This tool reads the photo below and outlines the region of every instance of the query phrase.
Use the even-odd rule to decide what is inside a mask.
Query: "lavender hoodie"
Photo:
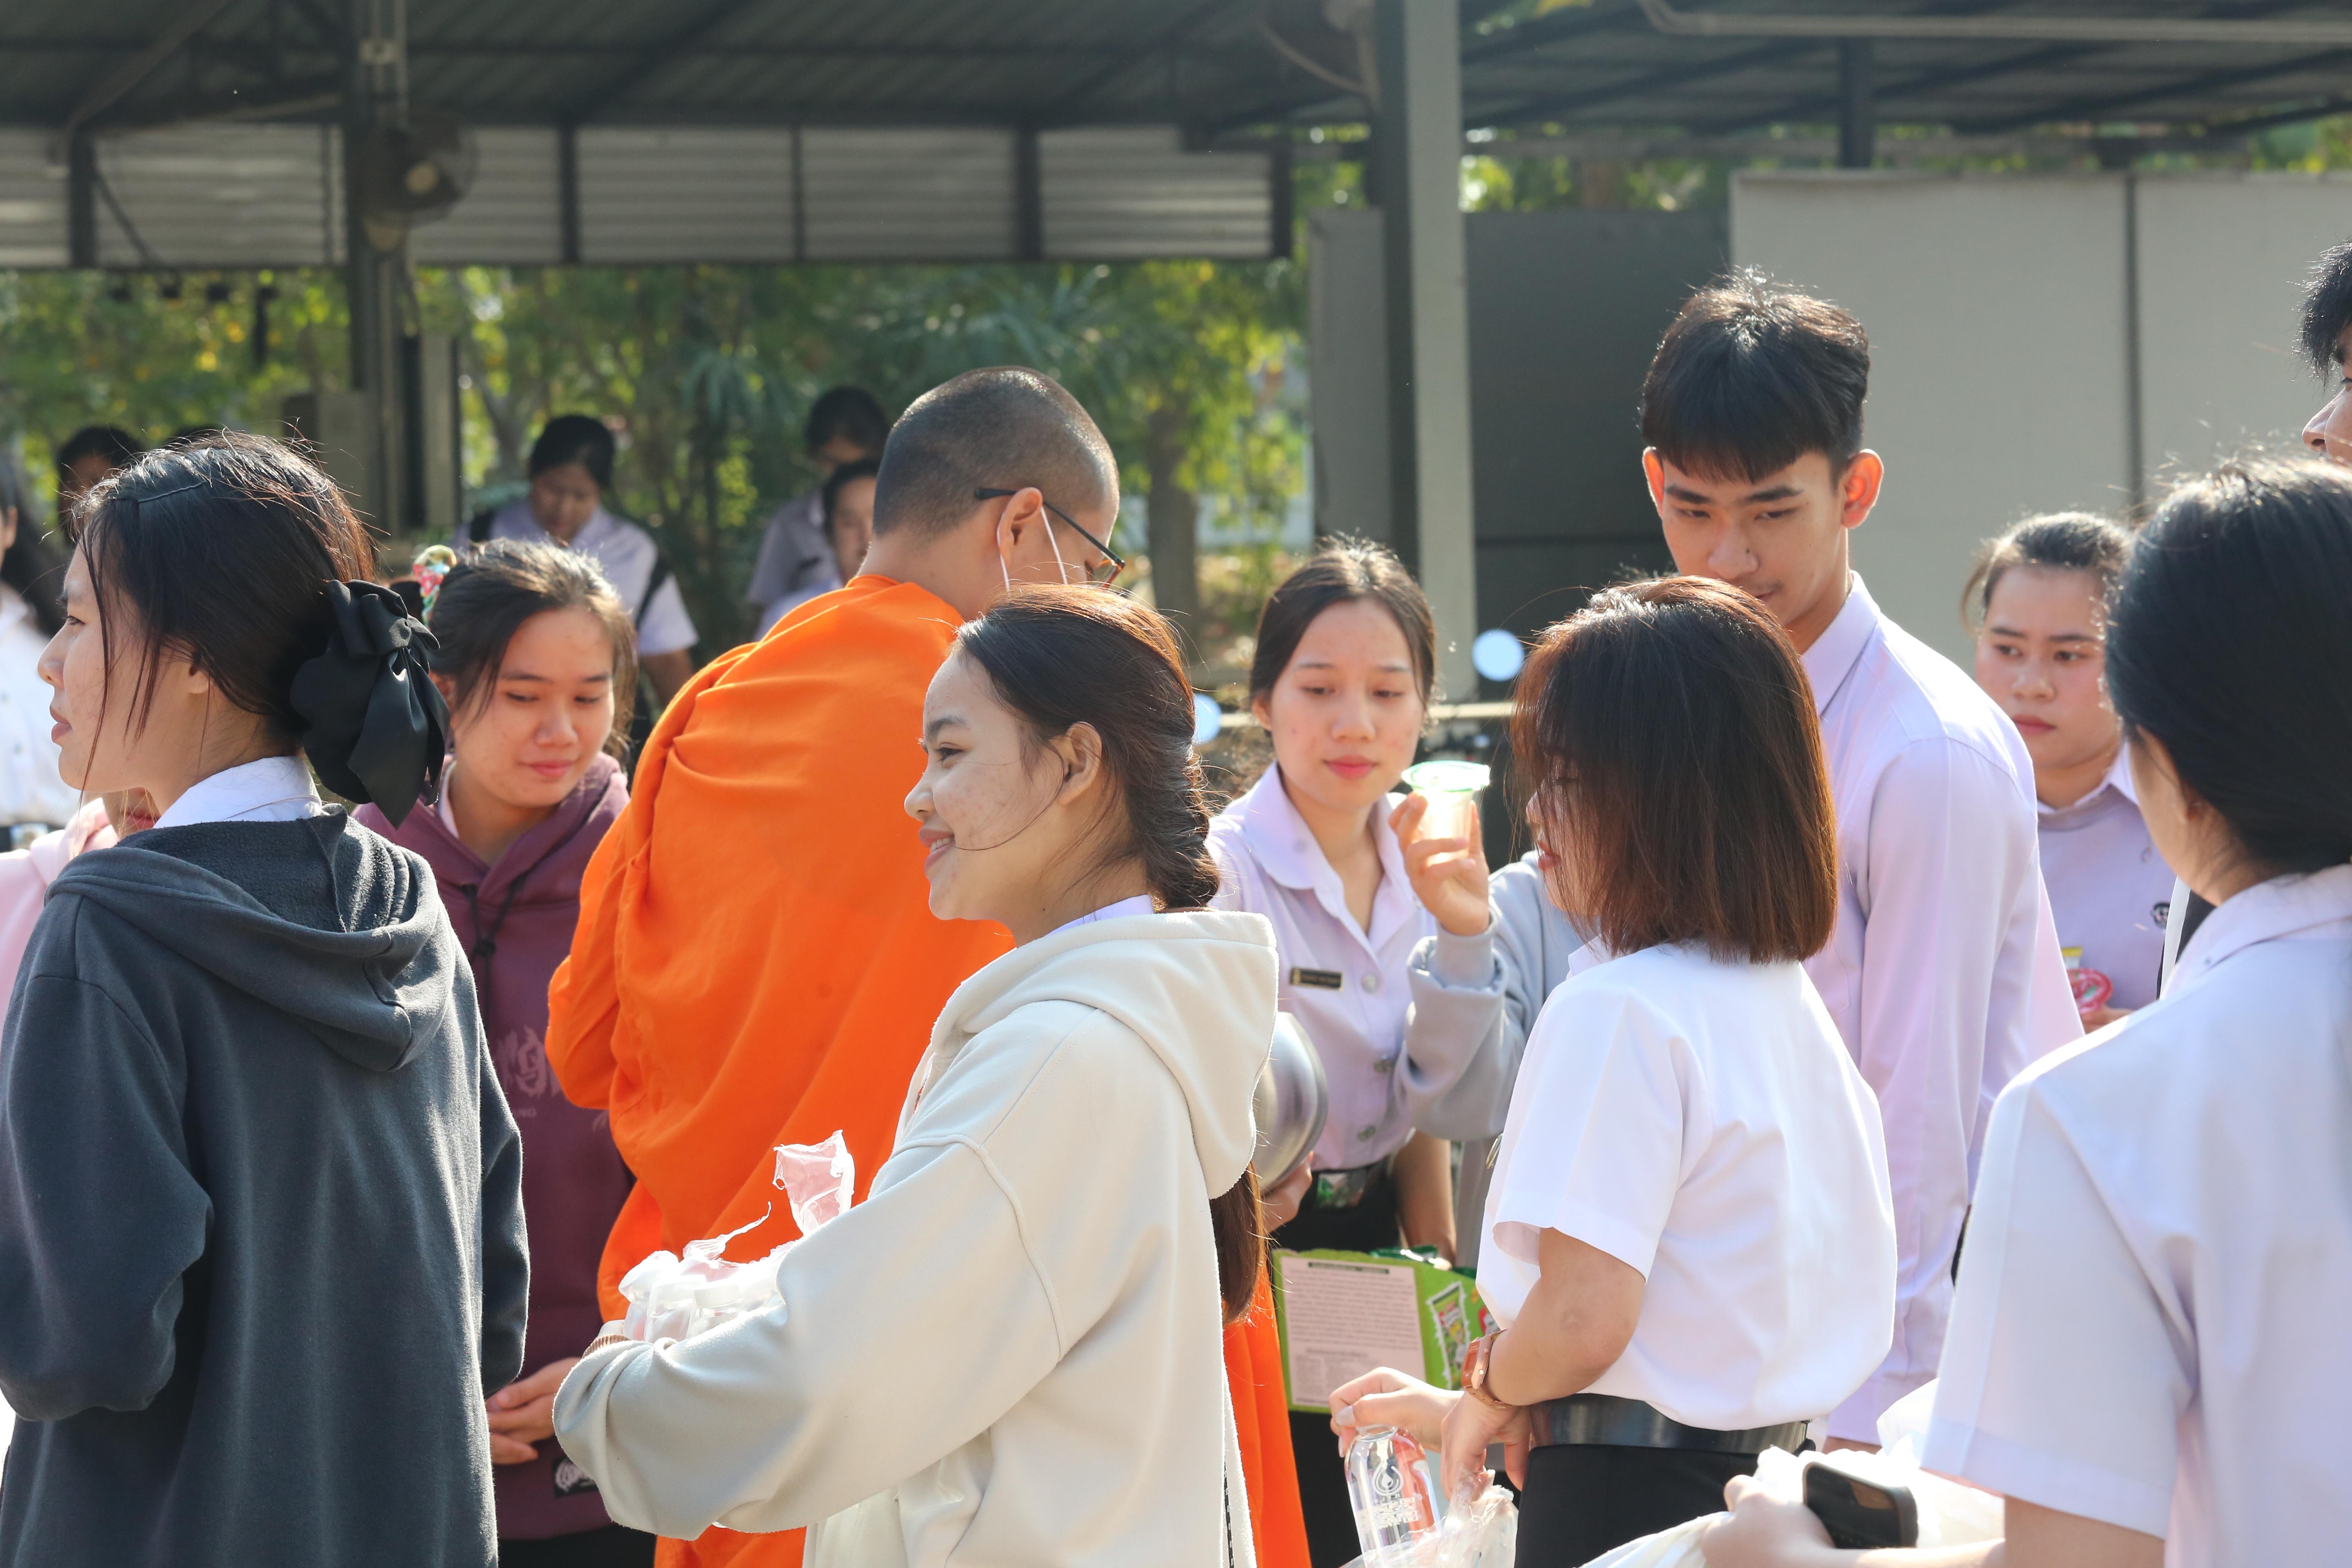
[[[421,805],[395,828],[371,805],[353,813],[369,828],[419,855],[431,866],[459,942],[470,960],[493,1063],[524,1142],[523,1200],[531,1262],[525,1373],[583,1350],[602,1325],[596,1279],[601,1250],[634,1181],[614,1148],[605,1114],[572,1105],[556,1081],[544,1052],[549,983],[572,945],[583,871],[603,837],[628,804],[626,781],[615,761],[602,754],[551,817],[519,838],[489,867],[459,841],[436,809]],[[600,1495],[551,1438],[530,1464],[496,1468],[498,1531],[501,1537],[534,1540],[598,1528],[609,1522]]]

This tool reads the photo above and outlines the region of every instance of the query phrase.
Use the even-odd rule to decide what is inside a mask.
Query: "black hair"
[[[824,530],[828,537],[832,536],[834,516],[839,493],[848,483],[860,479],[877,479],[880,467],[878,459],[859,459],[840,465],[825,480],[821,492],[822,515]]]
[[[2067,511],[2031,516],[1981,546],[1961,595],[1963,621],[1973,628],[1981,626],[1998,581],[2011,569],[2028,567],[2085,573],[2095,580],[2101,598],[2112,591],[2128,557],[2132,542],[2131,531],[2111,518],[2091,512]]]
[[[2352,860],[2352,683],[2341,679],[2352,658],[2352,474],[2314,461],[2263,459],[2234,463],[2173,490],[2138,538],[2111,604],[2105,679],[2126,738],[2150,735],[2164,743],[2180,784],[2216,810],[2250,864],[2268,875],[2311,871]]]
[[[60,484],[70,481],[72,467],[87,457],[102,456],[110,471],[133,463],[145,449],[143,444],[129,432],[114,426],[87,426],[74,432],[55,451],[54,458]]]
[[[31,514],[27,487],[14,456],[0,449],[0,511],[16,513],[16,538],[0,559],[0,581],[21,595],[43,632],[53,636],[62,624],[61,584],[63,563]]]
[[[182,427],[172,433],[162,445],[166,447],[177,447],[194,445],[227,433],[230,427],[217,424],[196,424]]]
[[[306,726],[291,698],[296,671],[324,649],[338,628],[328,585],[372,577],[374,562],[367,536],[331,479],[289,447],[248,433],[228,432],[193,444],[152,451],[94,487],[75,523],[74,535],[100,602],[106,666],[112,669],[117,625],[135,625],[145,642],[144,656],[131,698],[135,724],[144,724],[165,656],[185,658],[205,672],[227,702],[264,720],[272,737],[290,747],[303,744]]]
[[[1755,480],[1781,470],[1809,453],[1822,452],[1837,474],[1862,450],[1864,409],[1870,365],[1867,335],[1855,317],[1831,303],[1779,287],[1759,271],[1743,268],[1694,294],[1666,331],[1642,385],[1641,424],[1644,443],[1679,468],[1713,477]]]
[[[1207,847],[1210,822],[1202,768],[1192,747],[1193,697],[1176,637],[1163,616],[1125,597],[1082,585],[1017,587],[957,632],[953,647],[985,674],[997,698],[1019,717],[1031,749],[1086,722],[1101,735],[1104,771],[1115,786],[1110,798],[1127,820],[1106,849],[1107,861],[1136,858],[1157,903],[1165,910],[1205,910],[1219,889],[1219,872]],[[1245,1171],[1239,1182],[1210,1203],[1224,1316],[1230,1323],[1247,1315],[1263,1264],[1263,1222],[1254,1172]]]
[[[1413,661],[1417,689],[1426,705],[1435,682],[1435,634],[1431,608],[1421,587],[1395,555],[1381,545],[1358,539],[1335,536],[1272,592],[1260,612],[1249,678],[1249,696],[1253,704],[1271,694],[1309,626],[1328,607],[1356,600],[1375,600],[1395,620]]]
[[[976,489],[1034,487],[1065,512],[1083,512],[1107,504],[1117,493],[1117,468],[1108,444],[1085,409],[1052,378],[1024,367],[996,367],[966,372],[916,399],[888,433],[878,471],[874,525],[877,538],[905,528],[923,536],[944,532],[969,516],[979,503]]]
[[[549,418],[528,453],[527,476],[532,478],[575,462],[585,468],[601,490],[609,491],[613,487],[616,446],[613,432],[600,420],[591,416],[572,414]]]
[[[890,430],[890,421],[877,399],[864,388],[840,384],[825,391],[814,400],[804,421],[803,437],[806,450],[814,455],[835,437],[845,437],[864,451],[879,454]]]
[[[2352,327],[2352,241],[2330,247],[2316,259],[2308,274],[2301,307],[2298,336],[2300,351],[2315,374],[2325,377],[2339,371],[2339,346],[2347,327]]]
[[[552,611],[584,608],[603,624],[612,646],[614,718],[604,749],[617,758],[625,758],[637,681],[637,658],[633,617],[590,556],[548,542],[494,539],[470,552],[447,572],[436,595],[427,622],[439,645],[431,660],[434,673],[448,678],[453,687],[452,710],[460,711],[487,700],[514,635],[532,616]]]

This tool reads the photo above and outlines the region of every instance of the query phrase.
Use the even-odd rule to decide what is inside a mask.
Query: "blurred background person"
[[[62,526],[84,495],[101,479],[135,460],[146,447],[129,432],[111,426],[89,426],[76,431],[55,449],[58,483],[57,514]]]
[[[488,1399],[501,1563],[508,1568],[616,1568],[652,1563],[655,1538],[610,1522],[599,1493],[553,1442],[554,1392],[603,1323],[597,1273],[605,1240],[633,1185],[603,1113],[572,1104],[557,1082],[545,1053],[549,982],[570,949],[586,864],[628,800],[619,760],[635,689],[631,619],[625,607],[586,556],[550,544],[495,540],[452,567],[434,595],[427,621],[439,643],[432,675],[451,712],[451,751],[438,808],[415,810],[394,826],[373,805],[357,809],[357,820],[426,860],[470,964],[493,1065],[524,1143],[522,1198],[531,1263],[524,1376]]]
[[[698,637],[669,564],[649,531],[608,511],[603,502],[613,487],[616,446],[612,431],[597,417],[564,414],[550,419],[531,447],[527,463],[530,489],[525,497],[471,521],[460,549],[497,539],[551,542],[577,551],[592,560],[630,613],[636,636],[638,665],[652,692],[648,723],[694,673],[692,648]]]
[[[43,649],[62,623],[62,560],[32,517],[23,473],[11,458],[0,451],[0,824],[10,830],[3,847],[16,848],[40,833],[67,826],[83,803],[79,792],[65,784],[58,773],[59,748],[51,737],[50,692],[37,670]]]
[[[1612,590],[1549,633],[1520,677],[1512,735],[1553,897],[1596,931],[1535,1025],[1498,1156],[1486,1212],[1479,1291],[1504,1328],[1471,1346],[1458,1394],[1383,1368],[1335,1390],[1331,1423],[1346,1443],[1356,1426],[1394,1423],[1443,1444],[1444,1475],[1454,1496],[1498,1440],[1520,1481],[1519,1563],[1572,1564],[1718,1509],[1724,1485],[1769,1447],[1799,1449],[1808,1423],[1843,1402],[1880,1363],[1894,1329],[1895,1225],[1877,1105],[1802,963],[1830,940],[1837,902],[1834,815],[1810,687],[1790,640],[1753,598],[1719,582],[1684,577]]]
[[[1424,1247],[1451,1260],[1455,1246],[1449,1144],[1416,1130],[1427,1110],[1496,1045],[1503,995],[1483,847],[1475,841],[1415,838],[1426,800],[1391,796],[1423,733],[1434,676],[1435,630],[1423,592],[1392,554],[1374,544],[1343,540],[1326,546],[1273,592],[1260,616],[1250,680],[1252,710],[1273,742],[1275,763],[1217,818],[1209,841],[1222,871],[1218,907],[1259,912],[1272,921],[1280,956],[1282,1009],[1292,1013],[1323,1064],[1330,1113],[1300,1191],[1275,1194],[1276,1244],[1293,1250]],[[1323,1416],[1293,1412],[1289,1417],[1310,1552],[1318,1568],[1336,1568],[1359,1551],[1352,1511]]]
[[[762,635],[793,605],[845,582],[856,573],[840,568],[828,539],[824,483],[846,463],[878,462],[892,423],[877,398],[863,388],[842,384],[826,390],[813,404],[803,426],[804,450],[819,476],[821,487],[792,499],[772,515],[764,531],[745,599],[760,610],[759,627]]]
[[[2105,601],[2131,551],[2131,534],[2115,521],[2072,511],[2030,518],[1984,546],[1963,595],[1964,612],[1976,629],[1975,679],[2016,725],[2033,763],[2041,868],[2084,1026],[2095,1028],[2156,999],[2174,876],[2158,855],[2139,811],[2117,720],[2105,690]]]

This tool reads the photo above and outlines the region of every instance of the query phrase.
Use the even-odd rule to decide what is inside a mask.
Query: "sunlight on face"
[[[948,658],[929,687],[924,710],[926,767],[905,805],[919,825],[932,913],[940,919],[1002,919],[1048,878],[1063,837],[1043,827],[1065,773],[1054,752],[1045,748],[1026,756],[1022,721],[998,697],[984,672],[961,655]]]
[[[467,789],[479,788],[505,805],[529,809],[552,807],[571,794],[611,734],[614,710],[614,644],[601,618],[584,606],[542,612],[527,619],[513,634],[496,673],[464,705],[451,704],[454,749]],[[444,698],[453,695],[444,681]]]
[[[572,462],[550,469],[530,479],[530,502],[535,519],[547,534],[568,544],[588,522],[601,503],[602,489],[583,464]]]
[[[856,576],[872,541],[875,478],[863,477],[845,482],[837,490],[827,527],[842,582],[846,583]]]
[[[1807,453],[1784,469],[1753,479],[1707,475],[1677,468],[1653,451],[1644,456],[1666,543],[1679,573],[1722,581],[1750,594],[1804,646],[1832,620],[1845,595],[1847,509],[1843,486],[1822,452]],[[1864,453],[1854,463],[1876,462]]]
[[[1986,622],[1976,642],[1975,679],[2017,726],[2039,773],[2112,757],[2120,739],[2118,721],[2108,703],[2103,684],[2105,622],[2098,579],[2091,573],[2026,566],[2004,571],[1991,590]]]
[[[41,679],[54,689],[50,709],[62,782],[89,795],[126,790],[139,783],[125,773],[130,754],[128,692],[138,670],[137,638],[127,607],[121,612],[112,633],[125,700],[108,703],[109,684],[100,602],[93,585],[84,552],[77,547],[63,579],[65,618],[45,649],[37,666]]]
[[[1254,705],[1254,712],[1269,733],[1285,785],[1292,795],[1335,813],[1365,810],[1393,788],[1412,759],[1426,711],[1411,646],[1393,616],[1375,599],[1362,598],[1335,604],[1316,616],[1269,694]]]

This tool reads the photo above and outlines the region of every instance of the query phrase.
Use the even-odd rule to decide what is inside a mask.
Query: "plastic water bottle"
[[[1413,1436],[1388,1426],[1360,1429],[1346,1460],[1346,1478],[1365,1568],[1406,1568],[1412,1561],[1414,1543],[1437,1531],[1443,1517],[1442,1489],[1437,1485],[1433,1458]]]

